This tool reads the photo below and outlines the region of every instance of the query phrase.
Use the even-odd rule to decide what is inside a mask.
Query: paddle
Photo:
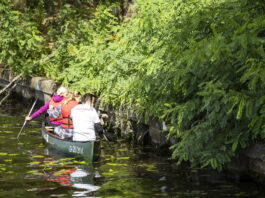
[[[18,141],[19,139],[19,137],[23,130],[27,122],[27,120],[25,120],[23,125],[18,135],[17,136]],[[36,97],[36,99],[33,104],[28,114],[29,117],[32,112],[32,110],[33,110],[36,103],[38,99]]]

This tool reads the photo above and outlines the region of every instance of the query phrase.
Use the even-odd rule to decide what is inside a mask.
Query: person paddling
[[[68,93],[68,89],[64,87],[59,87],[56,93],[56,95],[52,96],[53,97],[35,112],[31,115],[26,117],[25,120],[31,120],[39,116],[44,113],[46,113],[49,108],[55,108],[59,106],[64,99],[67,93]],[[61,125],[61,121],[62,119],[61,117],[55,118],[51,118],[53,117],[47,116],[45,121],[45,125],[50,126],[56,126]]]

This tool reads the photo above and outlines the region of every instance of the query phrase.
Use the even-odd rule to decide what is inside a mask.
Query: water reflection
[[[39,167],[43,167],[43,173],[44,171],[43,179],[50,182],[55,182],[61,184],[59,185],[70,187],[74,189],[72,196],[75,197],[87,197],[89,193],[96,191],[101,187],[94,185],[94,181],[95,173],[92,163],[88,163],[84,161],[78,161],[74,158],[66,158],[68,157],[57,152],[51,148],[47,147],[44,151],[44,158],[36,157],[39,155],[34,154],[32,158],[34,161],[30,165],[35,165]],[[98,172],[96,172],[96,176],[98,177]]]

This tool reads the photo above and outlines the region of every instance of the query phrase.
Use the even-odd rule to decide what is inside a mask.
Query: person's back
[[[74,108],[77,104],[78,106],[79,102],[75,100],[73,100],[69,101],[69,102],[65,104],[63,102],[61,109],[62,119],[62,123],[61,127],[64,128],[68,128],[72,129],[73,128],[72,119],[70,117],[72,108]]]
[[[58,116],[62,117],[61,124],[62,125],[58,126],[54,129],[54,133],[60,137],[63,138],[71,138],[73,133],[73,127],[72,120],[70,116],[72,108],[79,104],[79,103],[75,98],[75,94],[72,92],[68,92],[68,93],[66,96],[66,97],[59,107],[61,108],[57,108],[55,109],[50,113],[54,116]]]
[[[84,104],[80,104],[76,106],[72,109],[71,114],[72,119],[74,128],[73,139],[75,141],[92,141],[96,140],[95,129],[94,127],[95,123],[100,123],[99,115],[98,114],[90,101],[89,100],[91,99],[87,99],[82,102]]]
[[[49,114],[48,112],[52,110],[52,109],[56,109],[61,105],[65,98],[64,96],[54,95],[50,101],[49,102],[49,109],[47,110],[48,116]],[[50,125],[54,126],[61,125],[62,121],[62,117],[59,117],[55,118],[50,116],[49,115],[46,121],[46,125]]]

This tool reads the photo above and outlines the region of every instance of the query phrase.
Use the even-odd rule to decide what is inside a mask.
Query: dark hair
[[[97,97],[95,95],[91,94],[86,94],[82,96],[81,101],[82,104],[86,103],[88,100],[94,107],[95,101],[96,103]]]

